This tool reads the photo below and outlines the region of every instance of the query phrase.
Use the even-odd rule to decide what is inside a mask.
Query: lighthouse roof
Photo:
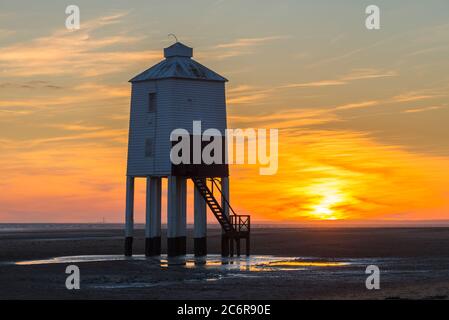
[[[193,53],[193,49],[177,41],[176,43],[167,48],[164,49],[164,54],[165,60],[162,61],[131,79],[130,82],[135,82],[151,80],[155,80],[169,78],[177,78],[225,82],[228,80],[192,59]]]

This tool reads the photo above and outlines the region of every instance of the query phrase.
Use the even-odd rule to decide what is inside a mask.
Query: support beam
[[[150,256],[161,255],[161,177],[147,177],[146,204],[146,214],[145,237],[145,255]]]
[[[168,181],[168,204],[167,233],[168,248],[167,252],[168,256],[186,255],[186,179],[182,177],[169,176]]]
[[[177,256],[176,247],[177,228],[176,224],[178,222],[176,221],[177,215],[177,196],[176,177],[172,176],[168,176],[167,199],[167,252],[168,256]]]
[[[206,202],[200,192],[194,184],[194,252],[195,256],[203,256],[207,255],[207,215]],[[205,184],[205,179],[203,179],[203,183]]]
[[[177,213],[179,223],[177,227],[178,239],[178,255],[185,255],[186,253],[187,224],[187,215],[186,211],[187,203],[187,182],[186,178],[178,177],[177,181],[178,195],[178,215]]]
[[[229,255],[229,240],[230,240],[228,236],[224,233],[222,233],[221,246],[221,253],[222,257],[228,257]]]
[[[134,227],[134,177],[130,176],[127,176],[126,193],[126,206],[125,229],[125,247],[124,252],[125,256],[132,256],[133,235]]]
[[[236,254],[239,258],[241,254],[241,242],[239,237],[237,238],[236,239]]]
[[[229,252],[230,257],[233,257],[234,255],[234,245],[235,239],[233,238],[231,238],[229,242],[230,245]]]
[[[229,217],[229,208],[228,204],[230,200],[229,197],[229,178],[227,177],[222,177],[221,180],[221,188],[222,194],[221,201],[221,205],[223,209],[223,213],[228,217]],[[225,257],[229,256],[230,252],[230,242],[234,240],[231,239],[223,233],[222,234],[222,256]]]
[[[226,216],[229,216],[229,208],[228,203],[230,203],[230,190],[229,177],[222,177],[221,180],[221,186],[222,194],[221,205]],[[227,202],[225,200],[226,198]]]

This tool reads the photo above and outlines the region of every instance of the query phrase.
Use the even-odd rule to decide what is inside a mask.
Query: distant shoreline
[[[424,228],[449,228],[449,220],[442,220],[440,221],[415,221],[373,222],[372,223],[362,222],[328,221],[322,221],[290,224],[282,223],[253,223],[251,227],[259,229],[268,229],[272,228],[277,229],[331,229],[335,228],[340,229],[365,229],[388,228]],[[48,222],[28,223],[12,222],[0,223],[0,232],[22,231],[43,230],[72,229],[70,230],[81,229],[124,229],[124,223],[104,223],[100,222],[80,223],[58,223]],[[220,229],[219,225],[215,223],[208,223],[208,229]],[[145,223],[135,223],[135,229],[145,229]],[[186,228],[193,229],[193,223],[188,223]],[[166,229],[167,225],[163,223],[161,228]]]

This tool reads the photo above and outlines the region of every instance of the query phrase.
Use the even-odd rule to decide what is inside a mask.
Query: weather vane
[[[167,35],[169,36],[167,37],[171,37],[172,36],[175,40],[176,44],[178,41],[178,40],[175,34],[171,33]]]

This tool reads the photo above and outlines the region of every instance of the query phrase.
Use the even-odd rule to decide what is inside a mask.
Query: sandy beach
[[[196,259],[191,255],[176,259],[168,259],[164,256],[155,258],[144,258],[143,230],[138,229],[134,247],[135,256],[130,259],[123,258],[123,237],[121,226],[111,225],[60,226],[52,225],[46,228],[10,228],[3,226],[0,232],[0,299],[7,299],[449,299],[449,228],[381,228],[375,229],[353,228],[281,228],[255,228],[252,233],[252,254],[250,258],[246,257],[223,259],[219,256],[220,232],[217,228],[209,230],[208,249],[210,254],[207,259]],[[81,289],[69,291],[65,286],[65,267],[70,264],[78,265],[81,273]],[[374,264],[381,269],[380,290],[367,290],[365,286],[365,267]],[[188,253],[192,252],[193,241],[189,230]],[[166,243],[164,234],[162,241],[164,253]]]

